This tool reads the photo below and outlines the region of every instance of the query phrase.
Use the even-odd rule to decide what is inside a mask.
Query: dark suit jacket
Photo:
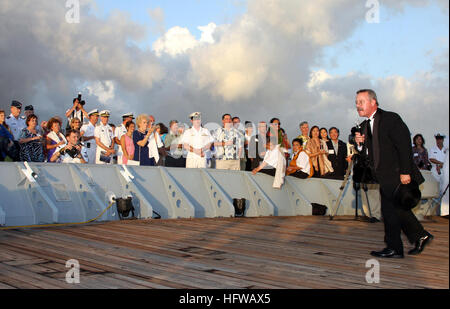
[[[422,175],[413,161],[411,137],[409,129],[398,114],[378,109],[375,115],[373,133],[373,149],[371,149],[370,133],[368,131],[368,120],[364,121],[361,126],[363,134],[366,136],[366,145],[372,153],[371,160],[371,165],[378,181],[381,185],[386,184],[396,184],[400,183],[400,174],[411,175],[411,178],[421,185],[425,181]]]
[[[265,152],[265,136],[261,136],[258,134],[251,137],[248,148],[248,158],[252,158],[253,159],[251,163],[251,169],[254,169],[258,167],[262,161],[263,161],[264,157],[260,157],[260,153],[259,152],[264,150]]]
[[[331,177],[339,179],[344,179],[348,166],[348,162],[346,161],[347,155],[347,146],[343,141],[339,140],[338,143],[338,155],[334,154],[328,154],[328,159],[331,161],[334,171],[331,176]],[[327,146],[329,150],[334,150],[333,144],[331,140],[327,141]]]

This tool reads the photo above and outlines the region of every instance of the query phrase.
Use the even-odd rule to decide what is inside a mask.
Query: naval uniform
[[[95,137],[100,139],[104,146],[109,147],[113,144],[114,136],[112,128],[107,124],[106,126],[101,123],[95,128],[94,135]],[[104,162],[100,161],[100,156],[102,152],[106,152],[104,149],[97,145],[96,154],[96,161],[95,159],[96,164],[105,164]]]
[[[82,154],[85,161],[90,164],[95,164],[96,152],[97,145],[94,138],[90,140],[83,143],[85,145],[82,149]],[[81,132],[84,132],[83,136],[86,137],[90,137],[94,136],[95,132],[95,127],[90,121],[89,123],[82,126],[81,128]]]
[[[214,140],[210,133],[208,129],[202,127],[198,130],[192,127],[186,131],[183,135],[182,140],[182,144],[187,144],[195,149],[201,149],[209,144],[214,142]],[[204,151],[204,157],[202,157],[197,154],[193,152],[189,152],[187,156],[186,163],[186,168],[207,168],[207,162],[206,151]]]
[[[435,146],[430,149],[429,155],[429,159],[434,159],[444,163],[446,154],[445,153],[446,148],[444,147],[440,150],[439,147]],[[436,180],[440,183],[442,184],[444,171],[441,168],[441,174],[438,173],[437,168],[437,164],[432,163],[432,171],[431,169],[432,174]]]

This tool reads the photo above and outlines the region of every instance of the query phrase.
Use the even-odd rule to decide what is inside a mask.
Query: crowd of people
[[[22,115],[22,103],[14,100],[11,105],[11,114],[6,117],[6,112],[0,109],[0,161],[16,161],[62,163],[117,164],[190,168],[210,168],[248,171],[275,174],[276,166],[282,163],[286,174],[302,178],[321,177],[343,179],[348,165],[348,146],[339,139],[339,129],[334,127],[329,130],[316,126],[310,127],[307,121],[300,123],[300,135],[290,142],[278,118],[273,118],[269,122],[261,121],[256,125],[248,121],[242,124],[239,117],[226,114],[222,116],[222,126],[210,130],[202,126],[201,113],[193,113],[189,117],[191,123],[189,127],[173,119],[167,128],[163,123],[156,123],[154,116],[143,114],[136,117],[131,113],[122,115],[123,122],[117,126],[110,123],[110,112],[106,110],[100,111],[96,109],[86,112],[84,101],[79,98],[73,99],[73,105],[65,114],[65,120],[57,116],[40,123],[32,105],[26,106]]]
[[[106,110],[100,111],[96,109],[86,112],[85,103],[80,97],[73,99],[73,105],[65,114],[65,120],[57,116],[41,123],[32,106],[26,106],[22,115],[22,103],[14,100],[11,105],[11,114],[6,117],[5,111],[0,110],[0,161],[17,161],[63,163],[116,164],[177,167],[182,168],[209,168],[250,171],[255,174],[259,172],[275,176],[278,167],[283,167],[283,175],[305,178],[315,177],[337,179],[344,179],[352,154],[351,145],[339,139],[341,133],[337,127],[327,128],[312,126],[305,120],[299,124],[299,136],[290,141],[278,118],[273,118],[269,122],[261,121],[257,124],[247,121],[242,125],[239,117],[226,114],[222,116],[222,125],[211,130],[202,126],[201,113],[197,112],[189,115],[190,125],[185,125],[176,120],[172,120],[167,128],[163,123],[156,123],[155,116],[143,114],[136,117],[131,113],[122,115],[123,122],[117,126],[110,123],[110,112]],[[423,135],[417,134],[413,139],[413,149],[414,161],[420,169],[430,170],[438,181],[442,181],[443,167],[445,158],[444,135],[436,134],[436,145],[428,153]]]

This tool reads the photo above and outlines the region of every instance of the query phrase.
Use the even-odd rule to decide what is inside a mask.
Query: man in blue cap
[[[20,137],[21,133],[24,128],[26,128],[26,120],[20,117],[22,107],[22,103],[18,101],[14,100],[11,105],[11,114],[6,118],[5,122],[10,128],[15,141],[18,141]]]

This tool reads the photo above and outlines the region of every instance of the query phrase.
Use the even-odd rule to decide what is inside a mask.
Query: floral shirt
[[[244,148],[244,135],[238,130],[234,128],[227,130],[223,128],[220,128],[215,131],[213,135],[215,142],[222,143],[222,142],[227,143],[232,141],[232,145],[220,146],[215,146],[216,152],[216,158],[220,160],[236,160],[240,159],[239,154],[239,149]],[[242,156],[244,154],[242,151]]]

